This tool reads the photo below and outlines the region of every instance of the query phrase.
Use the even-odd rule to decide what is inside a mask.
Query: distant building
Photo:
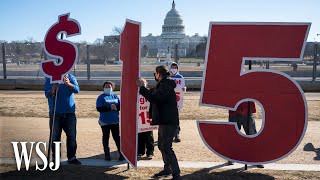
[[[107,43],[119,43],[120,42],[120,38],[119,35],[113,35],[109,36],[104,36],[104,42]]]
[[[153,36],[151,33],[147,36],[141,38],[141,47],[147,51],[146,56],[149,57],[167,57],[168,54],[174,57],[174,48],[177,43],[178,47],[178,57],[186,57],[189,51],[195,51],[198,44],[202,43],[206,43],[206,38],[203,36],[199,36],[198,32],[193,36],[189,36],[185,34],[185,28],[182,17],[176,9],[176,5],[174,1],[173,1],[171,10],[166,14],[162,28],[162,34],[158,36]],[[103,40],[107,43],[114,43],[115,39],[119,39],[119,36],[105,36]]]

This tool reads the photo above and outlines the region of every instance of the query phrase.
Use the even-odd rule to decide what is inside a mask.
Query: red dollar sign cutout
[[[41,69],[45,77],[51,78],[51,83],[58,83],[63,81],[64,75],[68,73],[72,69],[75,64],[76,60],[78,57],[78,50],[76,46],[72,42],[65,40],[58,39],[59,33],[65,33],[67,38],[76,35],[81,34],[81,29],[79,23],[73,19],[69,19],[69,14],[65,14],[59,16],[57,23],[50,27],[45,37],[45,52],[50,56],[56,58],[56,59],[44,60],[41,65]],[[57,62],[57,58],[60,59],[60,62]]]

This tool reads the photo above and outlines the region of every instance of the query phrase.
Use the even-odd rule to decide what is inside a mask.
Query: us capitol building
[[[166,15],[162,29],[162,34],[159,36],[153,36],[150,32],[149,36],[141,37],[141,48],[147,50],[146,57],[164,57],[173,56],[175,52],[175,48],[177,45],[177,52],[179,57],[186,57],[189,51],[194,51],[199,43],[206,43],[206,38],[198,35],[198,32],[193,36],[187,36],[185,33],[185,28],[182,17],[176,9],[176,4],[173,0],[172,7],[170,11]],[[105,42],[112,41],[112,36],[105,36],[104,39]]]

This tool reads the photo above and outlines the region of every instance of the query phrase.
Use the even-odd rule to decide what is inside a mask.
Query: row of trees
[[[20,41],[22,42],[12,41],[14,42],[6,43],[5,42],[6,56],[7,61],[14,63],[19,62],[31,63],[35,63],[39,62],[45,58],[51,58],[49,57],[45,57],[44,52],[43,43],[37,42],[33,43]],[[118,58],[119,50],[119,44],[110,44],[102,43],[99,39],[92,44],[88,44],[87,42],[80,42],[76,43],[78,49],[79,63],[85,63],[87,58],[87,45],[89,45],[89,51],[90,58],[92,62],[103,63],[114,61]]]
[[[75,43],[77,44],[79,55],[79,63],[86,63],[87,55],[87,45],[89,45],[89,53],[91,62],[99,64],[107,63],[111,63],[119,59],[119,50],[120,40],[113,42],[106,42],[102,39],[97,39],[91,44],[85,41]],[[21,41],[13,41],[9,43],[4,41],[0,41],[0,43],[5,43],[6,51],[6,57],[8,61],[14,62],[23,61],[27,62],[32,63],[38,62],[45,58],[44,56],[43,43],[39,42],[35,42],[31,37],[29,39]],[[187,49],[187,57],[198,58],[202,58],[204,59],[206,51],[206,41],[197,45],[195,49],[191,48]],[[312,60],[314,55],[315,46],[315,42],[308,42],[305,48],[304,57],[307,60]],[[150,49],[145,44],[141,49],[141,56],[144,57],[151,54],[156,54],[158,50]],[[121,28],[114,28],[114,34],[118,34],[121,32]],[[320,46],[318,52],[318,57],[320,53]]]
[[[91,44],[84,42],[79,42],[75,43],[78,49],[79,63],[85,63],[87,58],[87,45],[89,45],[89,53],[91,62],[100,64],[107,63],[111,63],[119,59],[119,42],[109,43],[104,42],[102,39],[97,39]],[[39,42],[17,41],[13,41],[9,43],[5,43],[6,51],[6,57],[8,61],[12,61],[14,63],[19,61],[22,62],[35,63],[40,61],[45,58],[44,54],[43,43]],[[194,49],[188,49],[187,57],[198,58],[204,58],[206,47],[205,43],[201,43]],[[145,57],[151,54],[156,54],[158,51],[150,49],[145,44],[141,49],[141,57]]]

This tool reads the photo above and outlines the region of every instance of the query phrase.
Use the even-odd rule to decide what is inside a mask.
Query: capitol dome
[[[173,1],[172,5],[172,9],[168,12],[164,21],[164,25],[162,27],[162,36],[173,35],[185,35],[184,31],[185,27],[183,24],[183,21],[180,14],[179,13],[176,9],[175,6],[175,2]]]

